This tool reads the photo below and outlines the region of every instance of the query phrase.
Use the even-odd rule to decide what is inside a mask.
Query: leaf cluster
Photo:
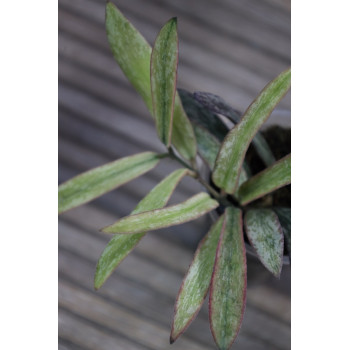
[[[145,152],[117,160],[79,175],[60,185],[58,192],[60,213],[84,204],[152,170],[163,158],[168,157],[178,162],[181,167],[167,176],[142,199],[131,214],[102,229],[105,233],[114,234],[98,261],[95,276],[95,289],[100,288],[115,269],[149,231],[180,224],[193,220],[221,206],[223,211],[199,245],[177,296],[170,339],[173,343],[186,329],[196,316],[209,292],[210,327],[218,349],[229,349],[239,331],[245,307],[247,272],[244,233],[262,263],[272,274],[279,278],[283,262],[284,236],[290,253],[290,208],[260,208],[254,205],[255,200],[291,182],[291,155],[277,160],[259,130],[278,103],[290,88],[290,68],[283,72],[265,87],[242,115],[218,96],[203,92],[190,93],[184,90],[177,90],[178,39],[176,18],[170,19],[160,31],[152,48],[135,28],[111,2],[106,4],[106,27],[108,40],[115,59],[136,90],[140,94],[154,119],[158,136],[165,148],[165,153]],[[181,203],[168,207],[167,203],[178,184],[186,176],[193,177],[203,185],[203,191]],[[267,169],[252,176],[244,157],[251,142]],[[205,179],[198,169],[197,162],[200,157],[210,169],[211,179]],[[229,131],[225,118],[235,124]]]

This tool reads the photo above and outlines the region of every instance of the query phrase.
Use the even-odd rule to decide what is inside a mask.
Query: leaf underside
[[[125,157],[99,167],[92,169],[73,178],[60,185],[58,189],[58,213],[61,213],[86,203],[134,179],[140,176],[155,167],[161,159],[159,155],[153,152],[145,152],[133,156]]]
[[[114,4],[109,1],[106,5],[106,28],[108,41],[114,57],[122,70],[137,92],[140,94],[153,117],[153,110],[150,79],[151,47],[144,38],[138,31],[124,16]],[[197,150],[195,136],[191,125],[183,109],[180,99],[176,92],[173,119],[172,142],[174,146],[184,158],[190,160],[195,158]]]
[[[117,235],[112,238],[104,250],[100,257],[96,268],[94,285],[96,289],[100,288],[114,270],[120,263],[135,247],[147,232],[140,233],[127,235]],[[164,179],[156,186],[141,200],[131,214],[136,214],[142,212],[161,208],[165,206],[172,194],[175,188],[184,176],[188,175],[189,171],[186,169],[178,169],[173,172]]]
[[[153,108],[158,136],[163,143],[168,147],[170,146],[171,139],[173,115],[175,94],[176,92],[176,84],[178,57],[177,19],[173,18],[164,25],[159,34],[155,42],[151,57],[151,90],[152,94]]]
[[[252,177],[242,184],[237,192],[236,196],[241,204],[245,205],[275,190],[291,183],[291,156],[290,154],[278,161],[273,165]]]
[[[242,321],[245,307],[246,295],[246,276],[247,272],[246,265],[246,257],[242,226],[242,214],[240,209],[228,207],[225,212],[225,219],[224,228],[221,234],[217,250],[209,297],[209,310],[210,326],[215,342],[220,350],[228,350],[238,334]]]
[[[102,231],[108,233],[117,233],[122,234],[127,233],[129,234],[158,229],[184,223],[195,219],[218,207],[219,203],[211,198],[207,193],[202,192],[179,204],[160,209],[145,212],[125,217],[119,220],[115,223],[103,229]]]
[[[222,228],[223,228],[224,217],[222,215],[212,226],[210,230],[199,244],[194,256],[194,258],[184,279],[181,286],[176,300],[174,317],[172,327],[170,342],[172,343],[182,334],[197,315],[203,303],[209,288],[212,275],[215,258],[216,250]]]
[[[267,85],[249,107],[240,121],[229,133],[225,138],[221,147],[215,166],[212,177],[214,183],[219,187],[223,189],[228,193],[233,194],[238,186],[239,176],[245,155],[251,141],[264,122],[265,122],[275,107],[290,88],[290,82],[291,78],[290,69],[281,73],[281,74]]]
[[[252,209],[247,211],[244,222],[245,227],[248,238],[251,244],[255,250],[261,262],[275,277],[279,278],[283,263],[283,256],[284,242],[282,229],[277,216],[273,210],[269,209]]]

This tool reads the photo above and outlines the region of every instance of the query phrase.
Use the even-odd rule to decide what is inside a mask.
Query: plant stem
[[[203,179],[200,175],[198,171],[189,165],[184,161],[176,155],[172,148],[171,147],[168,149],[169,153],[168,152],[169,157],[175,160],[187,168],[192,171],[193,174],[191,176],[197,179],[206,189],[212,196],[222,204],[228,206],[226,205],[231,205],[231,204],[225,197],[221,195]]]

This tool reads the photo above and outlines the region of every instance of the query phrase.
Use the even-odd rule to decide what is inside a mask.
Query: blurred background
[[[87,205],[64,214],[59,218],[59,349],[216,349],[209,330],[207,303],[185,334],[173,345],[169,346],[169,336],[175,298],[198,241],[207,231],[211,219],[205,217],[190,223],[150,233],[121,265],[101,289],[96,293],[93,288],[93,280],[96,263],[109,238],[99,233],[99,229],[130,213],[141,198],[163,178],[178,166],[164,159],[156,169]],[[152,45],[162,25],[171,17],[178,16],[179,48],[178,87],[193,91],[207,91],[221,96],[235,108],[244,111],[259,92],[267,83],[290,65],[290,0],[176,0],[114,0],[115,4]],[[164,148],[158,140],[152,120],[142,100],[128,82],[113,58],[107,42],[104,25],[105,0],[59,0],[59,48],[59,96],[59,183],[63,182],[81,172],[113,160],[147,150],[163,152]],[[270,277],[255,260],[250,260],[248,267],[248,283],[247,306],[241,331],[233,347],[237,349],[290,349],[290,267],[285,265],[280,281]],[[171,200],[171,204],[182,201],[202,189],[192,179],[183,179]],[[281,102],[269,122],[290,125],[290,93]]]

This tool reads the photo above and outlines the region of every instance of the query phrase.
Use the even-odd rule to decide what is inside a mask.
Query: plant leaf
[[[213,270],[216,250],[222,228],[223,228],[224,216],[221,216],[212,226],[210,230],[199,244],[194,256],[194,258],[182,283],[176,301],[170,341],[172,343],[184,332],[197,315],[203,303],[209,288]]]
[[[246,204],[267,194],[279,188],[291,183],[291,156],[290,154],[285,157],[275,163],[275,164],[252,177],[240,186],[236,196],[242,205],[246,205]]]
[[[287,247],[288,253],[291,260],[291,210],[290,208],[280,207],[274,207],[273,209],[277,215],[280,223],[283,230],[285,240]]]
[[[95,277],[95,289],[100,288],[114,270],[120,263],[135,247],[144,236],[146,232],[128,235],[115,235],[110,241],[104,250],[100,257],[96,268]],[[141,200],[131,214],[136,214],[145,211],[153,210],[164,207],[168,201],[174,190],[183,177],[189,174],[189,169],[178,169],[173,172],[164,179],[156,186]]]
[[[284,245],[283,232],[277,216],[273,210],[269,209],[252,209],[247,211],[244,222],[246,233],[251,244],[255,250],[261,262],[275,277],[279,278],[283,263],[283,251]]]
[[[290,83],[291,77],[290,68],[281,74],[267,85],[249,107],[240,121],[229,133],[226,137],[221,147],[214,169],[212,178],[214,183],[219,187],[223,189],[228,193],[233,194],[236,190],[242,165],[246,152],[251,141],[259,129],[269,116],[274,108],[290,88]]]
[[[151,93],[150,76],[151,47],[144,38],[138,31],[124,16],[114,4],[109,1],[106,5],[106,28],[108,41],[114,57],[120,67],[135,89],[142,97],[148,109],[153,117],[153,110]],[[196,141],[192,127],[183,109],[177,93],[176,92],[173,119],[173,129],[172,142],[174,146],[184,158],[190,160],[195,158],[196,154]]]
[[[108,233],[137,233],[150,230],[154,230],[184,223],[195,219],[218,207],[219,203],[211,198],[207,193],[202,192],[179,204],[164,208],[145,212],[125,217],[119,220],[115,223],[103,229],[102,231]]]
[[[222,115],[230,120],[235,124],[239,123],[241,117],[241,113],[233,108],[222,98],[216,95],[210,93],[202,92],[195,92],[193,95],[195,99],[208,109],[213,112]],[[252,142],[258,154],[263,161],[266,166],[270,166],[276,161],[274,156],[263,135],[258,131],[252,141]]]
[[[246,295],[247,278],[246,257],[242,226],[242,214],[240,209],[228,207],[225,212],[225,221],[217,249],[209,296],[209,310],[210,326],[215,342],[220,350],[228,350],[238,334],[242,321],[245,307]]]
[[[154,45],[151,56],[151,87],[153,106],[153,110],[155,118],[157,131],[160,140],[169,148],[171,141],[172,126],[176,85],[178,58],[177,18],[171,18],[164,26],[159,33]]]
[[[61,213],[86,203],[134,179],[154,168],[158,163],[162,156],[152,152],[144,152],[131,156],[122,158],[99,167],[92,169],[73,178],[60,185],[58,189],[58,213]]]

